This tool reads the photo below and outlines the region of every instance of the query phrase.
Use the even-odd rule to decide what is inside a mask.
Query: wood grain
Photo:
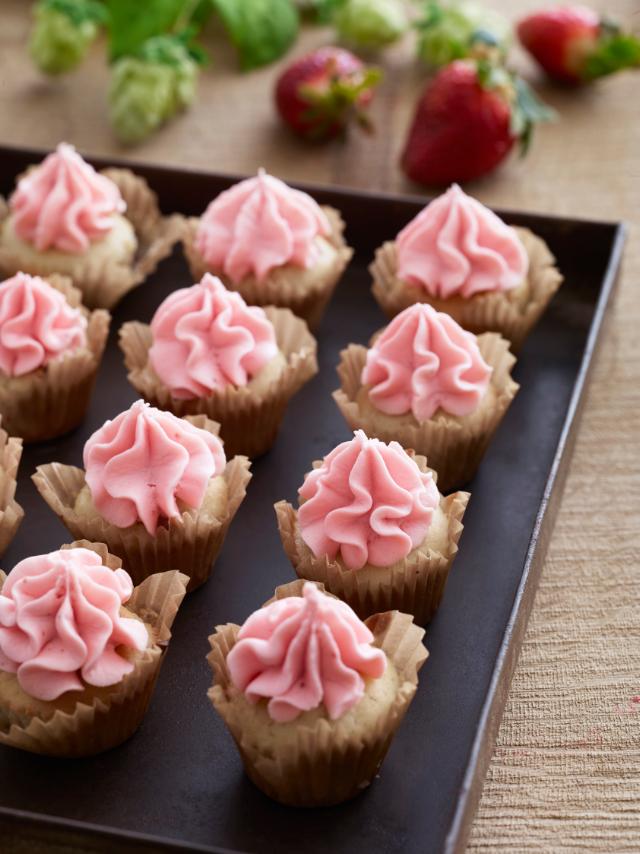
[[[511,159],[505,169],[467,188],[486,204],[602,219],[625,220],[631,225],[622,282],[599,357],[565,494],[469,847],[469,851],[640,851],[640,457],[638,444],[640,423],[640,76],[628,73],[581,92],[540,88],[560,114],[559,122],[541,129],[526,160]],[[386,78],[375,108],[378,134],[324,147],[307,147],[295,141],[276,123],[271,103],[271,87],[279,66],[242,76],[235,70],[231,52],[214,32],[207,34],[214,56],[214,66],[203,75],[199,105],[140,148],[126,151],[114,142],[107,123],[105,103],[108,74],[98,47],[81,72],[57,82],[43,81],[30,66],[24,48],[28,25],[27,4],[20,0],[1,0],[0,15],[0,143],[49,147],[66,138],[88,154],[123,155],[151,162],[201,166],[228,172],[251,172],[261,165],[284,178],[388,190],[415,191],[403,178],[396,164],[415,99],[425,77],[413,61],[411,40],[386,52]],[[638,0],[615,0],[600,6],[640,30]],[[496,1],[492,4],[514,17],[539,3]],[[295,51],[329,40],[325,30],[307,31]],[[515,62],[536,81],[535,70],[520,54]]]

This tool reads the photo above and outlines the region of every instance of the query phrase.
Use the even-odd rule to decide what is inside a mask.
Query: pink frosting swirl
[[[308,474],[299,492],[303,500],[298,511],[298,522],[302,538],[316,556],[334,558],[339,554],[347,568],[357,570],[368,564],[375,566],[389,566],[402,559],[422,543],[428,532],[434,512],[439,503],[439,493],[430,472],[422,472],[398,442],[385,443],[377,439],[369,439],[362,430],[357,430],[352,440],[340,444],[324,458],[323,463]]]
[[[166,520],[180,515],[177,499],[192,508],[200,507],[210,478],[222,474],[226,461],[221,441],[214,435],[168,412],[160,411],[139,400],[113,420],[109,420],[88,439],[84,447],[84,461],[87,483],[97,510],[106,520],[119,527],[127,527],[140,521],[151,535],[155,534],[159,519]]]
[[[434,297],[447,299],[454,296],[470,297],[477,293],[508,290],[522,284],[528,269],[528,256],[514,229],[506,224],[494,213],[475,199],[465,194],[459,186],[454,184],[448,191],[430,203],[400,232],[396,240],[399,278],[414,285],[422,286]]]
[[[16,674],[20,686],[27,694],[42,700],[54,700],[65,692],[83,690],[86,684],[100,687],[114,685],[133,670],[133,664],[118,653],[117,647],[122,645],[138,650],[145,649],[149,634],[143,622],[120,616],[120,608],[131,596],[133,585],[128,573],[122,569],[114,571],[104,566],[96,552],[83,548],[73,548],[27,558],[16,565],[8,576],[0,593],[0,670]]]
[[[21,376],[46,365],[57,356],[85,345],[87,322],[81,311],[70,306],[63,295],[41,278],[18,272],[15,276],[0,283],[0,371],[9,376]]]
[[[366,363],[362,373],[362,383],[370,387],[369,398],[377,409],[390,415],[399,415],[411,412],[419,422],[432,418],[439,408],[455,416],[464,416],[474,411],[482,399],[489,385],[492,369],[483,359],[478,346],[476,336],[466,331],[447,314],[438,312],[430,305],[418,303],[406,309],[394,318],[379,336],[367,353]]]
[[[19,238],[34,245],[38,251],[53,249],[76,254],[84,253],[89,247],[90,242],[105,236],[113,227],[113,214],[125,212],[126,205],[117,186],[106,177],[97,173],[69,144],[61,143],[44,161],[21,178],[9,203],[14,219],[15,232]]]
[[[365,688],[364,677],[379,678],[386,671],[385,653],[372,645],[373,635],[347,604],[323,593],[313,583],[305,582],[302,597],[293,596],[278,600],[254,612],[241,627],[235,644],[227,656],[227,665],[233,683],[253,704],[262,698],[270,698],[267,707],[270,717],[277,722],[286,722],[294,719],[302,712],[317,708],[323,703],[331,719],[340,718],[362,698]]]
[[[239,293],[228,291],[219,279],[207,273],[199,284],[173,292],[158,308],[151,322],[153,344],[149,351],[149,358],[156,373],[175,398],[184,399],[206,396],[229,385],[243,386],[278,354],[275,332],[262,307],[248,307]]]
[[[215,270],[220,270],[236,284],[251,273],[263,282],[272,269],[289,264],[304,268],[312,267],[318,256],[318,249],[314,241],[317,237],[330,235],[331,227],[327,217],[317,203],[307,194],[289,187],[282,181],[267,174],[261,169],[256,177],[244,180],[219,195],[208,207],[201,219],[196,236],[196,248],[207,264]]]

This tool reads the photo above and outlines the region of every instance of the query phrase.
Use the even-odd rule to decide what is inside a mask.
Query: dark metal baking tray
[[[182,850],[320,854],[462,851],[485,776],[565,479],[592,362],[618,270],[624,238],[622,225],[504,212],[506,220],[530,227],[550,244],[566,281],[522,351],[514,374],[522,386],[474,479],[461,543],[441,608],[426,632],[430,658],[421,673],[418,692],[377,780],[365,793],[346,805],[316,811],[287,809],[267,799],[245,777],[233,742],[205,696],[211,678],[205,659],[208,635],[217,623],[242,620],[271,595],[275,585],[292,580],[294,574],[281,548],[272,504],[280,498],[293,499],[309,464],[350,435],[332,400],[339,350],[351,341],[364,342],[385,321],[369,292],[367,266],[377,245],[394,235],[424,204],[425,200],[313,187],[313,196],[342,210],[356,254],[318,331],[321,372],[292,402],[275,448],[254,464],[254,477],[210,581],[184,602],[149,712],[139,732],[122,747],[90,760],[52,760],[2,747],[0,753],[0,847],[89,851]],[[70,537],[36,492],[29,479],[36,466],[54,460],[79,465],[86,436],[134,400],[116,341],[117,328],[127,319],[148,320],[161,300],[172,290],[191,282],[179,248],[148,282],[127,296],[114,313],[112,331],[89,416],[82,428],[64,439],[26,448],[22,461],[17,498],[26,510],[26,519],[2,563],[6,570],[31,553],[52,550]],[[159,194],[163,210],[199,214],[212,197],[235,180],[229,176],[135,165]],[[18,173],[44,153],[0,149],[0,192],[8,194]]]

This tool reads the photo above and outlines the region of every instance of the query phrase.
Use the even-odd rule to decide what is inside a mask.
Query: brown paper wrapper
[[[250,276],[235,284],[220,270],[210,269],[195,247],[195,239],[199,221],[197,217],[186,221],[183,233],[184,251],[194,280],[199,282],[206,272],[212,273],[220,278],[228,289],[238,291],[248,303],[263,306],[274,306],[291,309],[293,313],[305,320],[312,331],[316,329],[336,286],[353,254],[353,250],[347,246],[343,234],[345,225],[338,211],[330,207],[322,206],[332,226],[332,234],[327,238],[337,251],[335,263],[326,275],[320,276],[312,288],[300,289],[298,271],[292,265],[272,270],[263,283]]]
[[[4,709],[10,722],[0,730],[0,743],[35,753],[60,757],[80,757],[94,755],[121,744],[134,734],[141,723],[151,698],[171,633],[171,627],[185,592],[188,579],[178,571],[168,571],[152,575],[136,588],[125,607],[140,617],[151,631],[153,642],[135,661],[134,671],[106,692],[102,690],[99,697],[89,697],[87,702],[79,701],[71,713],[59,709],[48,719],[36,716],[27,720],[16,710]],[[79,541],[62,548],[82,547],[91,549],[100,555],[104,564],[115,570],[122,565],[120,560],[107,552],[105,544]],[[0,591],[7,576],[0,572]]]
[[[353,344],[341,352],[341,360],[338,371],[342,386],[332,394],[348,425],[353,429],[363,429],[368,436],[376,437],[386,442],[397,441],[407,449],[412,449],[428,458],[430,467],[437,471],[439,488],[444,494],[467,483],[475,473],[494,433],[520,386],[511,378],[511,371],[516,360],[509,350],[509,342],[496,333],[485,333],[478,336],[478,345],[483,358],[493,369],[491,384],[496,392],[495,405],[488,409],[482,410],[470,421],[462,422],[454,417],[434,418],[421,423],[414,420],[402,422],[392,429],[376,418],[374,411],[360,409],[356,398],[362,387],[361,380],[367,352],[365,347]]]
[[[144,281],[171,252],[174,245],[180,238],[183,226],[183,218],[178,215],[163,217],[160,212],[156,195],[149,187],[145,180],[126,169],[106,169],[101,172],[117,185],[127,205],[125,216],[132,223],[138,242],[138,248],[132,264],[105,259],[86,258],[83,264],[82,256],[78,256],[77,269],[73,277],[74,283],[81,291],[84,304],[89,308],[112,308],[129,291]],[[7,247],[0,246],[0,269],[7,275],[11,275],[23,269],[20,256]],[[8,205],[0,198],[0,224],[8,214]],[[39,275],[39,269],[24,270]]]
[[[109,331],[110,313],[102,309],[89,312],[82,305],[80,291],[74,287],[68,277],[52,275],[46,278],[47,282],[63,294],[71,306],[82,309],[88,321],[86,346],[61,355],[42,368],[21,377],[0,376],[0,410],[5,428],[10,434],[21,437],[25,442],[41,441],[61,436],[75,428],[82,422],[88,408]]]
[[[268,796],[286,805],[310,807],[337,804],[354,797],[367,787],[378,773],[392,739],[404,716],[417,688],[418,673],[428,654],[422,642],[424,631],[416,626],[409,615],[393,611],[372,616],[366,622],[374,637],[374,644],[383,650],[398,672],[400,683],[395,701],[386,714],[381,715],[370,730],[345,734],[337,729],[329,719],[319,719],[314,726],[299,725],[295,745],[278,751],[277,755],[262,753],[245,739],[234,698],[234,691],[226,664],[227,654],[236,642],[239,626],[232,624],[219,626],[210,638],[211,650],[208,660],[214,675],[214,685],[207,693],[214,707],[224,720],[235,741],[249,777]],[[296,581],[276,588],[275,599],[301,595],[303,582]]]
[[[447,313],[466,329],[477,334],[489,331],[499,332],[511,342],[513,351],[518,352],[528,334],[540,318],[562,281],[562,277],[555,265],[555,259],[544,241],[525,228],[515,228],[529,256],[528,280],[530,292],[525,304],[521,305],[503,292],[479,294],[469,298],[456,297],[449,299],[440,299],[430,296],[424,288],[409,285],[397,277],[397,253],[395,241],[387,242],[377,250],[375,259],[370,268],[373,279],[372,293],[388,317],[392,318],[407,307],[417,302],[427,302],[437,310]]]
[[[0,414],[0,556],[3,554],[15,535],[24,517],[24,511],[15,499],[18,469],[22,453],[22,442],[20,438],[10,437],[2,427],[2,418]]]
[[[286,501],[275,503],[275,509],[283,547],[297,574],[301,578],[322,583],[326,589],[350,605],[361,619],[383,611],[396,609],[413,615],[417,624],[426,625],[436,612],[442,598],[450,569],[458,550],[458,542],[463,529],[462,519],[470,496],[464,491],[440,498],[440,506],[448,520],[448,543],[444,554],[431,549],[425,553],[415,550],[402,560],[390,567],[375,567],[352,570],[345,568],[327,556],[317,558],[300,536],[296,509]],[[424,457],[409,452],[423,472],[430,470]]]
[[[268,307],[264,309],[275,330],[278,347],[286,359],[286,367],[267,389],[258,393],[250,386],[238,388],[230,387],[204,398],[181,400],[174,398],[158,377],[149,362],[148,353],[152,343],[152,334],[149,325],[136,322],[125,323],[120,331],[120,345],[125,357],[129,381],[142,397],[156,407],[170,411],[180,417],[191,414],[203,414],[221,424],[220,433],[228,455],[244,454],[253,458],[265,453],[274,443],[290,398],[310,379],[317,373],[317,343],[304,322],[287,309]]]
[[[228,501],[226,512],[222,518],[212,521],[199,515],[197,510],[186,510],[180,517],[170,519],[168,525],[159,527],[154,537],[141,526],[118,528],[97,514],[92,516],[76,514],[75,506],[78,495],[85,485],[84,471],[72,466],[55,463],[39,466],[32,479],[43,498],[75,537],[105,543],[111,553],[119,556],[136,585],[152,574],[168,569],[177,569],[189,577],[188,592],[194,590],[208,579],[232,521],[246,493],[246,488],[251,477],[249,460],[245,457],[237,456],[228,462],[223,475],[227,485]],[[196,426],[216,434],[218,425],[201,415],[187,418]]]

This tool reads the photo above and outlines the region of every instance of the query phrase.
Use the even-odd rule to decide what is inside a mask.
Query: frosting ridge
[[[419,422],[432,418],[439,408],[455,416],[464,416],[474,411],[482,399],[489,385],[492,369],[482,358],[475,335],[466,331],[449,315],[437,311],[427,303],[416,303],[397,315],[381,333],[367,352],[366,362],[362,374],[362,383],[370,387],[368,393],[371,401],[377,409],[388,414],[399,415],[411,412]]]
[[[127,527],[140,521],[151,535],[155,534],[159,521],[179,516],[178,499],[191,508],[200,508],[209,479],[222,473],[226,463],[222,443],[216,436],[168,412],[160,411],[138,399],[131,407],[103,425],[86,442],[83,453],[86,482],[98,512],[111,523],[119,527]]]
[[[184,399],[206,396],[229,385],[244,386],[278,353],[275,332],[263,309],[255,306],[249,307],[239,293],[228,291],[219,279],[207,273],[199,284],[172,292],[161,304],[151,322],[153,344],[149,351],[149,358],[156,373],[175,398]]]
[[[21,177],[9,203],[13,215],[15,232],[19,238],[34,245],[38,251],[55,249],[74,254],[81,254],[89,248],[90,243],[106,235],[113,227],[113,215],[126,211],[126,205],[115,183],[99,173],[78,154],[73,146],[61,142],[55,151],[48,155],[43,162]]]
[[[414,285],[423,287],[431,296],[446,299],[458,295],[466,298],[482,292],[510,290],[521,284],[526,276],[528,268],[528,256],[514,229],[506,224],[492,211],[464,192],[455,183],[450,189],[427,205],[398,235],[396,241],[399,278]]]
[[[377,439],[369,439],[362,430],[357,430],[352,440],[340,444],[326,456],[320,465],[309,473],[299,491],[302,502],[298,511],[298,521],[301,537],[317,558],[325,555],[333,560],[339,555],[348,569],[357,570],[368,564],[376,566],[389,566],[402,559],[422,543],[428,532],[434,512],[439,503],[439,494],[431,472],[422,472],[416,463],[397,442],[385,443]]]
[[[331,226],[324,212],[311,196],[293,188],[261,169],[257,176],[242,181],[222,193],[209,204],[199,223],[195,241],[196,248],[208,265],[228,276],[235,285],[250,274],[263,282],[272,269],[289,264],[304,268],[310,268],[318,258],[318,249],[314,241],[319,236],[328,237],[331,233]]]
[[[9,376],[21,376],[45,366],[57,356],[85,345],[87,340],[86,335],[87,321],[80,310],[69,305],[63,294],[42,279],[19,272],[15,276],[0,283],[0,371]]]
[[[133,670],[133,664],[118,653],[117,647],[121,645],[140,651],[147,646],[148,632],[143,622],[120,616],[120,608],[131,596],[133,585],[128,573],[122,569],[114,571],[104,566],[96,552],[83,548],[73,548],[27,558],[16,565],[8,576],[0,593],[0,669],[15,674],[22,689],[31,696],[44,700],[54,700],[66,691],[83,690],[85,683],[95,686],[111,686]]]
[[[385,671],[387,662],[384,652],[372,645],[373,634],[347,604],[323,593],[313,583],[305,582],[302,596],[293,596],[275,601],[254,612],[241,627],[235,644],[227,656],[227,664],[233,684],[253,703],[264,697],[268,699],[267,711],[276,722],[286,722],[294,719],[302,712],[316,708],[323,702],[331,719],[338,719],[362,698],[365,688],[364,677],[379,678]]]

